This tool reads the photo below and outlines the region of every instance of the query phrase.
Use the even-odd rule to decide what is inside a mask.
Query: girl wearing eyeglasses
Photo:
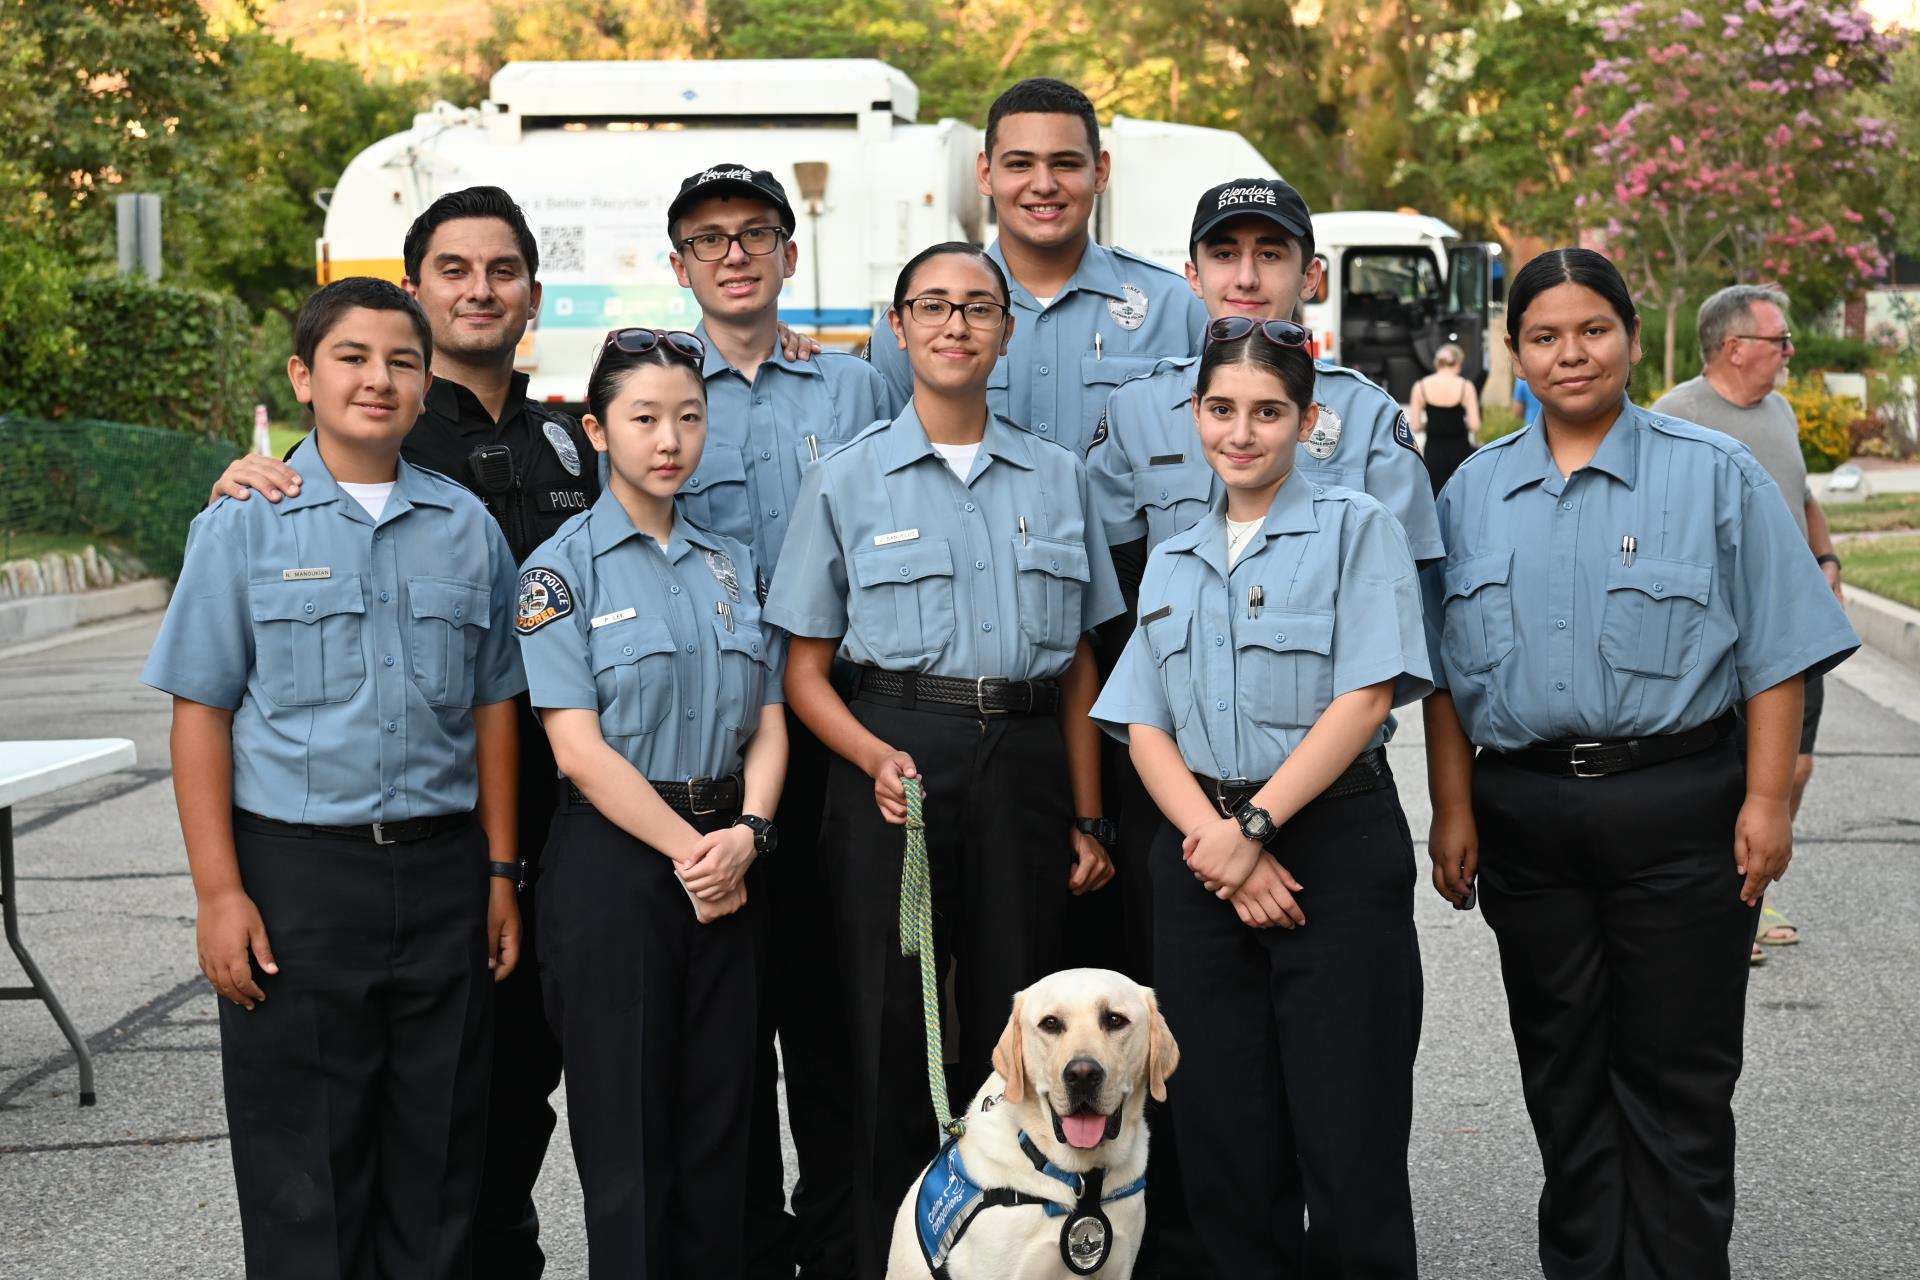
[[[1129,742],[1133,763],[1165,819],[1151,849],[1156,991],[1183,1053],[1171,1116],[1193,1230],[1219,1276],[1415,1276],[1416,1260],[1406,1160],[1422,979],[1412,916],[1413,846],[1384,753],[1387,713],[1430,689],[1417,574],[1405,531],[1384,505],[1359,491],[1320,485],[1296,469],[1296,450],[1315,430],[1314,368],[1297,325],[1237,319],[1218,321],[1199,364],[1192,405],[1198,447],[1223,488],[1207,515],[1153,549],[1141,579],[1138,625],[1091,713],[1105,730]]]
[[[1090,828],[1102,818],[1095,726],[1086,717],[1097,684],[1086,632],[1123,608],[1103,538],[1090,510],[1086,472],[1077,456],[988,412],[988,380],[1011,335],[1007,286],[997,263],[974,246],[949,242],[921,252],[899,274],[889,324],[914,373],[913,396],[898,418],[872,427],[808,469],[765,612],[792,636],[787,693],[793,711],[832,751],[820,848],[837,852],[835,892],[845,926],[855,1079],[855,1234],[860,1276],[878,1279],[900,1194],[935,1152],[917,961],[901,956],[898,929],[906,778],[923,783],[936,950],[943,976],[951,966],[959,1025],[954,1094],[967,1098],[986,1074],[1014,992],[1056,968],[1066,899],[1104,884],[1112,869]],[[845,674],[839,690],[831,678],[837,659]]]
[[[531,691],[562,773],[538,902],[543,988],[548,1016],[562,1042],[573,1145],[584,1192],[591,1275],[624,1277],[740,1276],[756,1007],[755,951],[764,932],[758,856],[771,852],[787,749],[777,633],[762,621],[763,581],[746,546],[698,527],[676,511],[674,497],[699,462],[707,431],[702,342],[689,333],[627,328],[610,334],[590,377],[585,432],[609,463],[609,485],[592,508],[567,523],[523,565],[516,625]]]

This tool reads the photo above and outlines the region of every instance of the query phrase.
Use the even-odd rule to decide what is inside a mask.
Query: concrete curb
[[[1845,589],[1846,613],[1863,642],[1912,670],[1920,672],[1920,611],[1847,583]]]
[[[0,646],[18,645],[66,632],[85,625],[165,608],[170,597],[170,586],[164,579],[148,578],[83,593],[31,597],[0,603]]]

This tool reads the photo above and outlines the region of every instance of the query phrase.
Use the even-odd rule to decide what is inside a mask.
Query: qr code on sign
[[[540,229],[539,244],[543,268],[553,272],[577,272],[585,270],[584,226],[545,226]]]

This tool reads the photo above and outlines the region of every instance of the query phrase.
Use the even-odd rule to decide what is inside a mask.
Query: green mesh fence
[[[136,557],[150,572],[172,578],[180,568],[189,523],[205,505],[211,486],[236,455],[233,443],[174,431],[96,421],[53,422],[0,415],[0,559],[13,558],[13,542],[23,534],[84,535],[112,542]]]

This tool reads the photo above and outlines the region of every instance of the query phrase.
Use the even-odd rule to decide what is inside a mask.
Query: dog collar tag
[[[1111,1251],[1112,1232],[1110,1221],[1095,1202],[1092,1207],[1069,1216],[1063,1226],[1060,1241],[1060,1249],[1064,1264],[1076,1276],[1091,1275],[1101,1270]]]

